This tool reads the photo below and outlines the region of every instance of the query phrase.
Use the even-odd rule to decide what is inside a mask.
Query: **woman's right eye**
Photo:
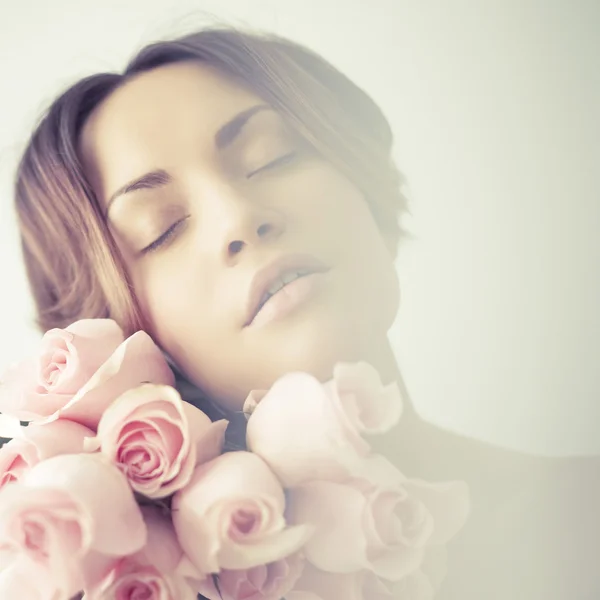
[[[140,252],[141,256],[147,254],[157,250],[157,249],[171,241],[174,237],[182,224],[189,218],[189,215],[180,219],[171,225],[168,229],[149,245],[143,248]]]

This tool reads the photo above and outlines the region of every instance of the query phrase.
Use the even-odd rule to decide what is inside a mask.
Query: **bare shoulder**
[[[514,485],[520,482],[529,486],[533,483],[555,485],[562,482],[580,486],[596,482],[600,461],[600,456],[548,457],[517,451],[472,438],[433,425],[417,418],[391,432],[386,438],[375,442],[376,450],[383,452],[410,475],[435,479],[469,479],[474,486],[496,487],[510,481]]]
[[[597,567],[600,545],[600,456],[556,457],[538,456],[503,448],[422,423],[415,427],[395,432],[380,448],[408,475],[435,481],[461,479],[467,482],[471,491],[471,514],[466,526],[449,548],[448,576],[439,599],[468,598],[542,600],[573,598],[584,600],[600,597],[600,578]]]
[[[475,582],[487,598],[511,597],[526,600],[561,600],[565,598],[591,599],[600,597],[600,578],[596,560],[600,553],[600,457],[571,457],[557,458],[533,456],[473,443],[469,446],[481,453],[476,467],[467,474],[472,493],[472,517],[452,550],[452,565],[447,587],[449,594],[453,583],[456,589],[448,598],[458,597],[459,592],[470,591]],[[477,575],[472,571],[475,564]]]

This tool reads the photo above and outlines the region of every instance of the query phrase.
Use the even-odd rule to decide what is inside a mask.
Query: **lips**
[[[324,273],[330,269],[323,262],[310,255],[289,255],[278,258],[256,273],[250,285],[244,327],[250,325],[264,304],[271,296],[270,290],[276,293],[286,285],[278,288],[281,283],[295,274],[302,276],[318,273]]]

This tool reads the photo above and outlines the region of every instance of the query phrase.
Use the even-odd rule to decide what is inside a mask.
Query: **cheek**
[[[189,253],[173,253],[172,264],[164,270],[153,267],[153,273],[140,288],[143,294],[142,309],[147,320],[150,335],[171,358],[186,377],[209,397],[218,398],[231,396],[236,398],[235,409],[242,405],[236,400],[245,398],[252,373],[246,374],[245,370],[252,364],[251,355],[240,356],[239,343],[235,331],[230,326],[233,307],[224,305],[213,293],[217,286],[212,283],[215,279],[205,272],[203,277],[192,277],[190,273],[198,272],[198,265],[189,259]]]
[[[210,291],[211,287],[207,277],[196,277],[189,275],[199,270],[181,253],[174,251],[171,258],[159,263],[164,257],[159,257],[144,276],[140,275],[134,285],[149,332],[156,342],[178,362],[179,355],[184,354],[191,350],[196,359],[202,359],[204,355],[210,353],[209,348],[214,345],[216,339],[223,341],[223,332],[217,330],[218,320],[214,318],[214,304]],[[200,337],[196,332],[203,332]]]
[[[348,287],[353,291],[349,294],[357,319],[367,327],[372,327],[381,334],[386,333],[394,322],[399,305],[399,281],[393,258],[388,249],[378,227],[365,203],[361,200],[361,204],[348,209],[345,218],[346,230],[354,232],[349,241],[346,259]]]
[[[394,263],[394,259],[363,195],[348,181],[335,173],[322,178],[317,195],[313,195],[302,207],[304,226],[307,231],[314,230],[314,238],[319,240],[324,250],[337,266],[342,280],[340,291],[343,297],[339,299],[350,313],[347,318],[356,318],[375,327],[378,332],[391,326],[399,305],[399,282]]]

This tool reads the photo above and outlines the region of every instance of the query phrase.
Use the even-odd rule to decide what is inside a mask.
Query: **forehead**
[[[79,140],[79,152],[94,187],[102,194],[114,184],[151,167],[169,168],[168,162],[175,164],[189,148],[200,149],[204,142],[207,148],[220,126],[240,111],[262,102],[256,95],[207,65],[192,61],[162,66],[136,76],[112,92],[91,114],[84,125]]]

